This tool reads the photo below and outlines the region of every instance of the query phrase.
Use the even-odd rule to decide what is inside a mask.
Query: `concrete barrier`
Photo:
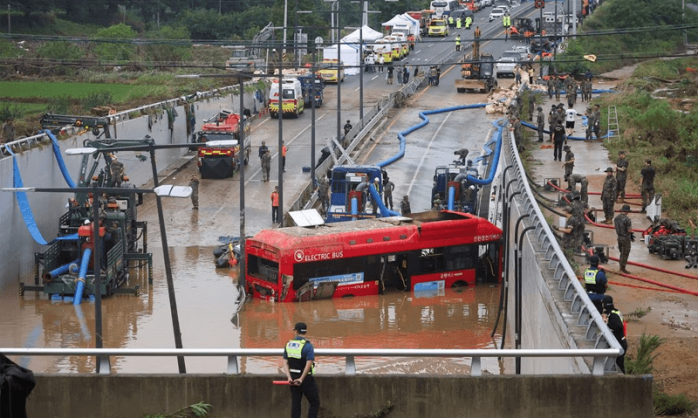
[[[612,376],[600,378],[589,376],[498,376],[476,377],[452,376],[321,376],[317,379],[321,401],[321,416],[344,417],[369,415],[381,409],[389,402],[395,406],[388,416],[392,418],[415,417],[536,417],[596,418],[601,417],[653,417],[651,376]],[[290,410],[289,387],[272,385],[279,376],[153,375],[120,375],[107,377],[96,375],[42,375],[37,375],[37,384],[27,403],[29,416],[38,417],[104,418],[139,417],[145,414],[172,413],[180,409],[202,401],[213,406],[211,417],[230,417],[261,418],[287,416]]]

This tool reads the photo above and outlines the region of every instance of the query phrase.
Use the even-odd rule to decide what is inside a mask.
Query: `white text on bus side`
[[[296,250],[295,255],[294,253],[294,258],[296,262],[304,261],[305,262],[316,261],[333,259],[342,258],[343,256],[343,251],[336,252],[318,253],[320,254],[305,255],[302,250]]]

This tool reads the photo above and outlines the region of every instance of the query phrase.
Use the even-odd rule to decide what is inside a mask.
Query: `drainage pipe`
[[[90,247],[84,249],[78,277],[75,281],[76,285],[75,287],[74,300],[74,305],[80,305],[82,300],[83,293],[85,284],[85,280],[89,263],[91,258],[92,250]],[[96,289],[97,293],[101,291],[101,289]]]
[[[378,192],[372,184],[368,184],[368,189],[374,201],[377,205],[381,215],[381,217],[400,216],[400,213],[388,209],[384,204]]]
[[[44,273],[43,277],[44,281],[48,282],[61,275],[61,274],[68,273],[71,266],[72,265],[78,263],[79,259],[77,259],[69,263],[59,267],[47,273]]]
[[[448,189],[448,210],[453,211],[454,209],[455,192],[455,188],[452,184]]]

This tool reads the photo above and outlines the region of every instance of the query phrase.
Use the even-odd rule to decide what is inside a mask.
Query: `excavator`
[[[494,59],[492,55],[487,53],[480,53],[480,38],[476,32],[473,44],[472,51],[472,59],[468,60],[464,60],[461,66],[461,79],[455,79],[455,85],[458,93],[463,93],[467,90],[477,90],[488,93],[498,85],[496,78],[494,76]]]

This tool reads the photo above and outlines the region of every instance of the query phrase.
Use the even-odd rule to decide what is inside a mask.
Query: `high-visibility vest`
[[[623,336],[624,338],[627,337],[627,324],[624,320],[622,315],[621,312],[616,309],[615,309],[611,311],[611,312],[619,316],[620,319],[623,325]]]
[[[460,37],[457,37],[456,40],[456,46],[460,46],[461,45],[461,41]]]
[[[599,271],[598,269],[589,269],[591,268],[585,270],[584,275],[585,286],[588,292],[601,293],[597,287],[596,277]]]
[[[275,191],[273,191],[271,196],[272,204],[273,207],[278,207],[279,205],[279,194]]]
[[[286,345],[285,349],[287,357],[289,360],[289,372],[296,374],[302,374],[306,361],[302,361],[302,351],[307,341],[305,340],[301,340],[291,339]],[[315,372],[314,361],[311,369],[308,374],[312,376]]]
[[[286,158],[287,148],[284,144],[282,147],[282,156]]]

